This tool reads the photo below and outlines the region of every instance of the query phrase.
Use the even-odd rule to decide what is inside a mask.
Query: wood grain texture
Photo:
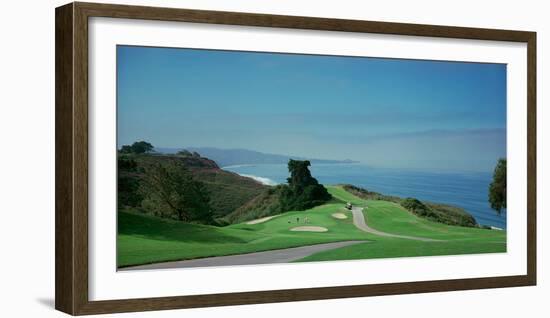
[[[79,309],[79,314],[100,314],[122,312],[164,310],[188,308],[239,305],[280,302],[316,300],[326,299],[405,294],[437,292],[505,287],[515,287],[532,285],[522,276],[507,276],[509,277],[465,279],[403,283],[380,284],[334,287],[283,290],[252,292],[204,295],[115,300],[91,302]]]
[[[471,39],[525,42],[530,38],[530,32],[521,31],[473,28],[416,24],[369,21],[310,17],[274,15],[249,13],[180,9],[140,6],[132,6],[108,4],[86,3],[76,2],[78,8],[85,11],[90,16],[122,18],[188,22],[251,26],[333,31],[356,32],[420,36]]]
[[[364,21],[227,12],[84,3],[79,2],[56,8],[56,309],[75,315],[232,305],[400,294],[535,285],[536,281],[536,33],[532,32]],[[527,43],[528,79],[528,154],[527,255],[528,275],[514,276],[349,286],[187,296],[99,301],[88,301],[88,86],[88,17],[104,17],[252,26],[405,35],[521,42]]]
[[[537,199],[536,182],[537,178],[536,174],[537,170],[537,156],[536,145],[537,141],[536,108],[536,73],[537,56],[536,41],[536,33],[531,33],[528,40],[527,59],[528,68],[527,75],[527,132],[527,217],[527,256],[528,278],[532,285],[536,285],[537,269],[537,259],[536,255],[537,243],[536,209]]]
[[[73,117],[73,58],[72,54],[73,46],[73,30],[72,26],[73,18],[73,5],[70,4],[57,8],[55,13],[56,17],[55,34],[56,41],[55,50],[55,76],[56,80],[55,91],[55,144],[56,148],[55,155],[55,228],[55,308],[72,314],[75,307],[73,301],[75,292],[74,285],[74,270],[75,266],[74,249],[74,227],[72,211],[73,197],[73,149],[72,145],[73,129],[72,125]]]
[[[78,238],[74,243],[75,264],[74,273],[75,280],[74,285],[77,292],[74,296],[74,300],[77,314],[88,302],[88,281],[88,163],[88,15],[75,4],[73,16],[74,37],[73,41],[74,45],[73,55],[75,60],[74,67],[74,101],[75,105],[73,109],[73,135],[74,163],[73,167],[74,181],[74,195],[73,199],[74,229],[75,234]]]

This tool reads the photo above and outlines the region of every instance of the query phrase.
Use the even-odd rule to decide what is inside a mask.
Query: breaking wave
[[[279,184],[273,180],[268,178],[262,177],[246,174],[238,174],[241,175],[241,176],[251,178],[265,185],[268,185],[273,186]]]

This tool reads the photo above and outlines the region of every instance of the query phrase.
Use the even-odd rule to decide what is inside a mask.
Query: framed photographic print
[[[56,309],[75,315],[245,304],[536,285],[536,33],[532,32],[288,16],[82,3],[71,3],[56,9]]]

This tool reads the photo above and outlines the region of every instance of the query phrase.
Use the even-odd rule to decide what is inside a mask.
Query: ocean
[[[421,200],[449,204],[463,208],[475,217],[479,224],[506,229],[506,211],[500,217],[490,207],[488,200],[488,188],[492,177],[492,173],[476,172],[432,172],[398,169],[375,168],[362,164],[317,164],[310,167],[313,176],[322,184],[350,184],[385,194],[403,197],[414,197]],[[239,165],[222,167],[222,169],[246,176],[254,178],[263,183],[272,185],[280,183],[285,183],[288,176],[287,164],[257,164],[255,165]]]

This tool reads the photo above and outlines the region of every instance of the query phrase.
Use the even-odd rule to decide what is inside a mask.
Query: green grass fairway
[[[118,216],[119,231],[118,240],[118,267],[166,261],[246,253],[260,251],[347,240],[367,240],[375,238],[357,230],[354,226],[349,212],[349,219],[343,220],[334,219],[331,214],[338,211],[343,212],[342,204],[329,204],[306,211],[289,212],[264,223],[249,225],[244,223],[225,227],[218,227],[193,224],[189,224],[121,211]],[[293,227],[304,225],[303,221],[306,216],[311,220],[307,225],[317,225],[326,227],[330,230],[324,233],[304,232],[295,232],[288,230]],[[301,218],[301,223],[297,224],[296,217]]]
[[[505,242],[479,241],[460,241],[438,242],[427,242],[386,238],[377,242],[373,243],[358,244],[318,253],[302,259],[298,262],[337,260],[352,260],[363,259],[386,258],[408,257],[421,256],[452,255],[502,252],[506,252]]]
[[[331,242],[353,240],[366,240],[369,244],[359,244],[322,252],[312,255],[300,261],[310,261],[442,255],[506,252],[506,232],[493,230],[452,226],[432,222],[416,217],[393,202],[363,200],[336,186],[328,186],[329,192],[337,199],[333,202],[305,211],[292,211],[284,213],[266,222],[252,225],[244,223],[221,227],[182,223],[135,213],[131,211],[119,211],[118,218],[117,258],[119,267],[167,261],[246,253]],[[352,214],[337,200],[368,208],[364,212],[367,216],[367,223],[375,229],[389,233],[438,239],[443,242],[428,242],[382,237],[360,231],[353,224]],[[321,233],[289,231],[293,227],[307,225],[326,227],[329,231]],[[337,219],[331,216],[337,212],[346,213],[348,219]],[[309,223],[303,224],[307,216]],[[297,217],[301,221],[297,225]]]
[[[368,207],[363,210],[368,224],[374,228],[381,231],[412,236],[416,236],[444,240],[475,240],[479,239],[500,240],[505,239],[505,231],[488,230],[469,227],[451,226],[440,223],[432,222],[422,218],[418,217],[407,211],[397,203],[383,201],[367,200],[361,205]]]

